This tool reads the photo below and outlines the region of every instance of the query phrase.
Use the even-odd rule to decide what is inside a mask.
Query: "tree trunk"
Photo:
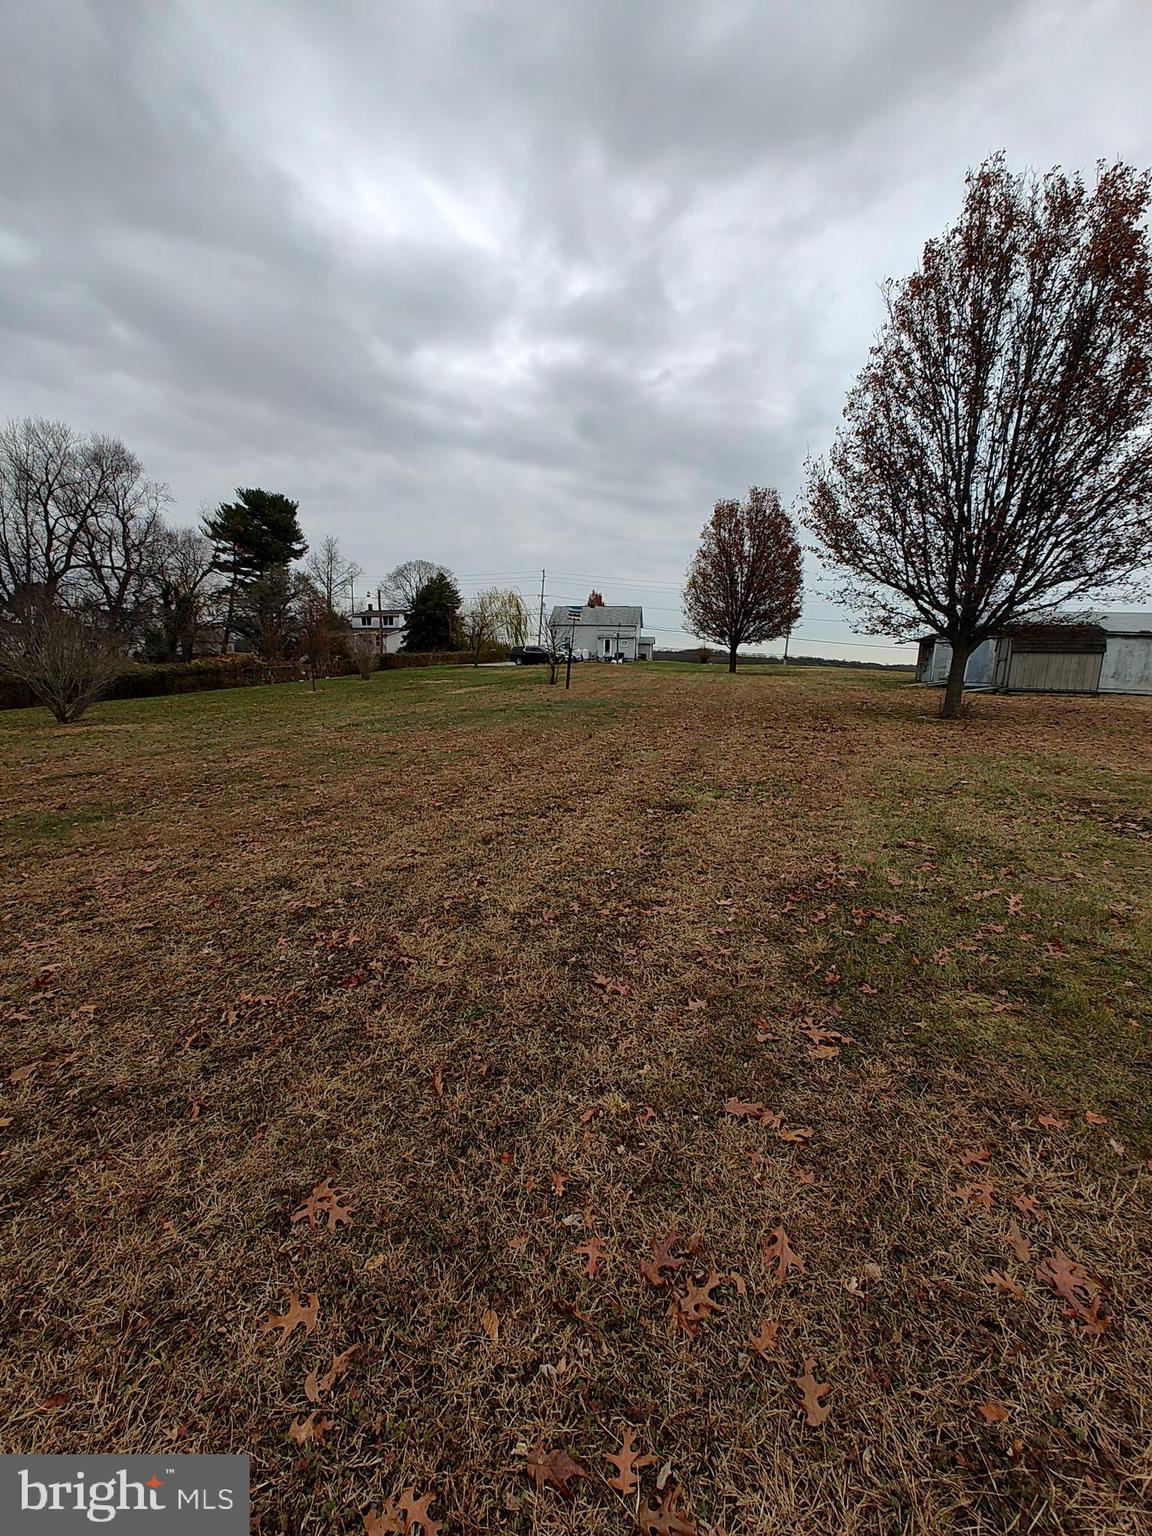
[[[973,648],[969,643],[953,643],[950,669],[940,712],[942,718],[955,718],[960,714],[962,706],[965,670]]]
[[[737,670],[737,647],[733,644],[729,649],[729,661],[728,670],[729,674],[735,674]]]

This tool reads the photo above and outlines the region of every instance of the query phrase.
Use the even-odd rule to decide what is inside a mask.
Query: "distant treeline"
[[[911,659],[905,663],[886,663],[849,659],[834,659],[823,657],[790,654],[787,660],[788,666],[833,667],[891,670],[914,672],[916,663]],[[655,650],[654,660],[700,663],[699,649],[695,648],[678,650]],[[737,665],[748,665],[783,664],[783,657],[775,655],[750,654],[737,656]],[[709,664],[728,666],[727,652],[716,652],[709,659]]]

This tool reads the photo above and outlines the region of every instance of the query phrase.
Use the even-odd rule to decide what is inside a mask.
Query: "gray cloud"
[[[374,574],[413,554],[446,560],[474,581],[554,568],[553,597],[579,596],[587,578],[619,600],[643,599],[659,635],[678,641],[675,586],[713,499],[766,480],[793,495],[805,450],[825,445],[879,316],[878,282],[913,266],[920,244],[957,211],[965,168],[1002,145],[1016,164],[1090,166],[1097,156],[1152,160],[1152,113],[1145,104],[1150,15],[1141,0],[975,0],[963,5],[838,0],[776,5],[689,0],[377,4],[231,0],[45,0],[7,11],[0,60],[0,415],[40,412],[122,435],[172,488],[185,520],[241,483],[262,483],[300,497],[309,534],[335,533]],[[849,635],[843,618],[814,594],[805,609],[804,648]]]

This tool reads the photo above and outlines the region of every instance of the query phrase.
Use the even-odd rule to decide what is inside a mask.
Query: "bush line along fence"
[[[129,666],[104,697],[110,699],[130,699],[307,680],[307,668],[299,662],[272,663],[247,655],[198,659],[190,662],[157,664],[135,663]],[[472,665],[471,653],[433,652],[429,653],[399,653],[378,658],[379,670],[440,665],[453,666]],[[33,707],[39,702],[23,685],[0,681],[0,710]],[[333,655],[326,671],[327,676],[355,675],[356,668],[348,659]],[[506,660],[506,650],[482,651],[481,661]]]

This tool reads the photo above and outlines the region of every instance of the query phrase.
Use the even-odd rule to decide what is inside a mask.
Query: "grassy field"
[[[1133,1533],[1147,1531],[1152,1467],[1152,1095],[1152,699],[982,698],[956,726],[933,719],[937,698],[883,673],[652,667],[579,668],[569,695],[534,672],[451,670],[103,705],[69,729],[34,711],[0,714],[2,1301],[0,1448],[7,1451],[250,1451],[259,1531],[457,1533]],[[608,1459],[630,1443],[654,1460],[626,1472]]]

